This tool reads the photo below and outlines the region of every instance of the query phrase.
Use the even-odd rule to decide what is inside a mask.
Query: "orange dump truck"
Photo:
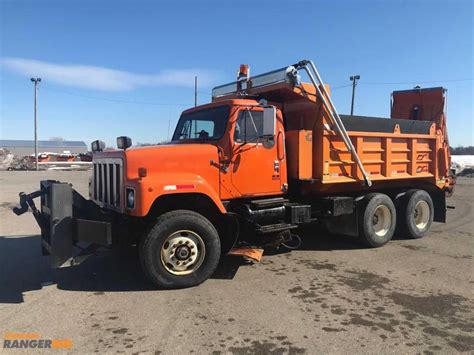
[[[405,90],[392,93],[391,119],[381,118],[339,115],[331,99],[329,86],[324,84],[312,61],[303,61],[278,70],[252,77],[247,66],[241,66],[236,82],[213,88],[213,102],[183,111],[170,144],[135,148],[128,137],[117,137],[117,151],[103,151],[105,145],[99,140],[92,143],[93,165],[89,199],[84,198],[68,184],[55,181],[42,181],[40,190],[29,194],[20,193],[20,206],[14,212],[20,214],[31,208],[41,228],[43,253],[50,256],[53,267],[77,264],[99,247],[129,244],[137,245],[143,270],[152,283],[164,289],[198,285],[212,275],[221,256],[236,246],[264,247],[268,245],[295,248],[301,243],[296,233],[298,226],[315,222],[323,223],[330,232],[354,236],[369,247],[381,247],[397,232],[411,238],[420,238],[427,234],[433,222],[446,222],[446,196],[452,193],[454,182],[449,170],[450,160],[446,128],[445,89],[439,88]],[[41,209],[35,208],[34,197],[41,197]]]

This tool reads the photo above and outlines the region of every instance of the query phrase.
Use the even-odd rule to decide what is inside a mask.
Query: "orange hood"
[[[165,145],[131,148],[124,151],[118,150],[99,153],[94,155],[94,159],[109,158],[122,158],[124,169],[124,188],[130,187],[136,189],[137,207],[129,213],[138,216],[143,216],[147,214],[152,204],[159,196],[172,193],[201,193],[209,196],[223,211],[219,197],[219,170],[211,161],[218,162],[218,148],[210,144],[171,144]],[[141,178],[138,174],[139,168],[146,168],[146,176]],[[176,188],[181,185],[183,189]]]

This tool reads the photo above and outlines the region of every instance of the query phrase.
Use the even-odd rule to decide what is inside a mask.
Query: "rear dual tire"
[[[418,239],[424,237],[429,231],[433,222],[434,216],[434,206],[430,195],[425,190],[409,190],[407,193],[397,196],[395,201],[399,218],[397,229],[397,233],[403,236],[413,239]]]
[[[369,247],[375,248],[383,246],[392,239],[396,226],[396,210],[393,202],[387,195],[379,193],[373,193],[366,195],[359,205],[359,237],[362,243]]]
[[[415,240],[424,237],[429,231],[433,222],[434,216],[434,205],[429,193],[423,190],[409,190],[408,192],[398,195],[395,199],[395,204],[389,196],[379,193],[372,193],[365,196],[363,200],[359,203],[359,239],[366,245],[370,247],[381,247],[391,240],[396,229],[397,233]]]

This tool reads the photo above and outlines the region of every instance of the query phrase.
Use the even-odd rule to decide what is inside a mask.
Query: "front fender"
[[[139,180],[129,181],[125,184],[125,188],[130,187],[135,190],[135,208],[132,210],[128,210],[128,214],[139,217],[146,216],[154,202],[158,198],[165,195],[187,193],[199,193],[205,195],[211,199],[221,213],[226,213],[226,210],[219,197],[218,188],[213,186],[199,175],[189,173],[187,174],[172,174],[161,173],[157,174],[151,174]]]

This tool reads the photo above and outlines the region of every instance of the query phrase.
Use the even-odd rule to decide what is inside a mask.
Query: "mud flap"
[[[334,217],[329,218],[325,220],[326,227],[331,234],[338,234],[352,236],[358,236],[359,232],[358,223],[358,211],[356,207],[353,212],[354,213],[341,215]]]
[[[20,207],[13,210],[18,215],[25,213],[30,207],[37,222],[41,229],[41,240],[43,255],[49,255],[52,268],[77,265],[94,252],[99,246],[109,246],[112,242],[111,223],[105,220],[98,206],[91,201],[86,199],[73,189],[70,184],[48,180],[40,182],[40,190],[27,195],[23,193],[20,194]],[[37,197],[41,197],[41,212],[37,209],[33,200]]]

